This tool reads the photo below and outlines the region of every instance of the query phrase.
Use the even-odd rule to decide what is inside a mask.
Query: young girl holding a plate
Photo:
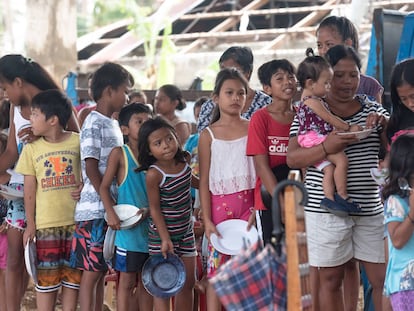
[[[248,128],[248,121],[240,116],[246,107],[245,106],[248,83],[241,72],[234,68],[225,68],[218,73],[213,94],[213,99],[216,105],[212,120],[211,125],[201,132],[199,142],[200,180],[200,195],[206,236],[212,243],[214,234],[223,240],[231,237],[224,234],[220,235],[217,225],[229,219],[241,219],[246,221],[246,232],[247,230],[247,222],[253,210],[254,202],[254,192],[256,177],[252,157],[246,157],[246,148]],[[209,245],[209,254],[207,270],[208,278],[213,277],[219,267],[231,257],[216,250],[218,246]],[[221,305],[213,288],[210,283],[207,288],[207,298],[209,310],[221,310]],[[239,233],[233,233],[233,236]]]

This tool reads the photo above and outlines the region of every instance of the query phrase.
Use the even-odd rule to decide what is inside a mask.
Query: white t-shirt
[[[92,111],[85,120],[81,130],[80,141],[81,162],[82,176],[84,185],[81,193],[81,197],[76,207],[75,214],[75,221],[83,221],[102,218],[104,217],[104,207],[99,195],[95,189],[86,173],[85,159],[90,158],[97,159],[99,162],[98,166],[100,174],[103,176],[107,166],[107,161],[110,153],[113,148],[123,145],[123,137],[117,121],[103,115],[96,111]],[[115,192],[115,184],[113,184],[112,191]]]
[[[19,106],[14,106],[14,118],[13,120],[15,128],[15,138],[19,156],[20,156],[21,153],[24,146],[23,142],[18,136],[19,131],[24,128],[30,126],[30,121],[24,118],[21,114],[21,110]],[[16,173],[14,169],[8,169],[7,171],[11,176],[9,183],[23,184],[24,182],[24,176],[20,174]]]

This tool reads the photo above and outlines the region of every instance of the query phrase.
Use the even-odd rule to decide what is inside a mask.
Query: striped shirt
[[[348,158],[349,163],[347,188],[349,196],[356,202],[360,204],[362,211],[358,216],[371,216],[383,213],[383,206],[380,199],[379,188],[371,176],[370,169],[378,166],[378,156],[380,145],[380,129],[375,129],[368,137],[357,142],[349,145],[344,150]],[[310,165],[307,169],[305,180],[305,186],[309,195],[309,200],[305,210],[310,212],[327,213],[320,206],[320,202],[324,195],[322,186],[323,172]],[[361,105],[361,109],[353,115],[342,119],[351,124],[357,124],[361,126],[365,126],[367,116],[371,113],[380,113],[388,116],[387,111],[379,104],[373,101],[370,101],[366,95],[358,95],[354,98],[359,101]],[[291,138],[297,135],[299,124],[296,116],[291,126],[290,134]]]
[[[86,172],[86,159],[91,158],[98,160],[98,168],[102,177],[107,167],[107,163],[109,155],[113,148],[123,145],[123,137],[117,121],[106,116],[96,111],[92,111],[85,120],[80,133],[80,144],[81,162],[82,176],[84,185],[81,193],[81,197],[77,204],[75,212],[75,221],[83,221],[104,218],[104,207],[99,195],[93,185]],[[111,188],[114,195],[116,191],[114,182]]]
[[[160,200],[160,207],[169,233],[172,241],[180,240],[185,234],[192,230],[192,223],[191,219],[192,213],[192,202],[190,189],[191,185],[191,169],[187,163],[183,170],[176,174],[168,174],[163,171],[157,165],[151,165],[150,168],[155,168],[164,176],[159,186]],[[150,237],[159,236],[155,225],[151,218],[150,222],[149,233]]]

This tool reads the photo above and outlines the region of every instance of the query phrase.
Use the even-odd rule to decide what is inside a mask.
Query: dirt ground
[[[22,307],[21,309],[22,311],[37,310],[36,307],[36,294],[34,289],[33,284],[29,284],[29,286],[23,299],[22,303]]]
[[[36,305],[36,293],[34,288],[33,283],[30,283],[27,290],[22,302],[22,306],[21,311],[33,311],[37,310]],[[56,309],[57,311],[61,311],[62,310],[62,306],[58,298],[58,303]],[[117,308],[110,309],[105,303],[104,306],[104,311],[109,311],[114,310]],[[115,305],[115,301],[112,301],[113,305],[114,307]]]
[[[37,310],[36,305],[36,294],[34,289],[33,284],[29,284],[29,286],[22,303],[22,311],[33,311]],[[362,288],[361,286],[359,298],[360,297],[358,304],[358,308],[357,311],[363,311],[363,293]],[[112,303],[112,308],[111,308],[105,304],[104,307],[104,311],[107,311],[116,310],[115,305],[115,300],[113,300]],[[61,311],[62,307],[59,301],[56,309],[57,311]]]

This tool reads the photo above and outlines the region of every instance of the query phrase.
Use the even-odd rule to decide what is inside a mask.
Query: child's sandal
[[[335,201],[343,206],[347,209],[348,213],[357,213],[361,212],[361,208],[358,203],[354,202],[351,198],[347,197],[346,199],[342,198],[341,196],[336,193],[335,192],[334,197]]]

